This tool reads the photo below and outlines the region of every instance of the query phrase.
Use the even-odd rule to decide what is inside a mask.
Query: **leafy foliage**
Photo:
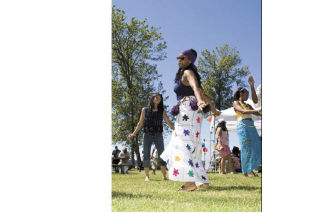
[[[158,28],[147,25],[147,19],[139,20],[133,17],[129,22],[126,22],[125,12],[116,8],[113,5],[112,12],[112,137],[113,143],[123,143],[128,145],[131,152],[131,159],[134,160],[134,153],[136,154],[139,162],[140,162],[139,146],[142,140],[142,134],[138,134],[133,140],[128,140],[128,135],[133,132],[139,120],[141,109],[147,106],[152,93],[159,92],[164,96],[163,84],[159,80],[157,87],[153,84],[162,76],[157,73],[157,66],[151,62],[166,59],[166,54],[164,50],[166,49],[166,44]],[[168,98],[169,97],[164,97],[164,101]]]
[[[236,48],[231,48],[226,43],[219,48],[218,47],[214,50],[210,51],[206,49],[202,51],[198,61],[198,69],[201,74],[202,80],[202,86],[205,92],[209,97],[212,100],[216,103],[216,107],[221,110],[231,107],[233,102],[233,95],[232,88],[234,85],[241,86],[245,86],[243,79],[248,76],[249,72],[248,66],[240,66],[242,61]]]

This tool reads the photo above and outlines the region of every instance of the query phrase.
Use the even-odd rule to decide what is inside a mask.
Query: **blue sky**
[[[199,56],[202,50],[207,49],[211,51],[216,48],[224,44],[228,44],[232,47],[236,47],[239,52],[242,59],[242,65],[247,65],[251,74],[254,78],[256,87],[261,83],[261,1],[257,0],[230,0],[226,1],[216,0],[201,0],[197,1],[191,0],[176,0],[172,1],[166,0],[113,0],[113,5],[125,11],[128,20],[132,17],[139,19],[148,18],[147,24],[154,26],[158,26],[167,44],[167,57],[164,61],[157,62],[158,71],[162,76],[161,80],[164,84],[164,88],[167,90],[166,95],[170,97],[165,104],[171,108],[176,102],[176,96],[173,91],[175,74],[178,68],[176,58],[181,51],[187,49],[192,48],[196,50]],[[204,120],[202,124],[202,139],[210,139],[209,122]],[[238,144],[238,140],[236,134],[231,134],[230,139],[231,147]],[[165,139],[165,145],[166,145],[170,137]]]

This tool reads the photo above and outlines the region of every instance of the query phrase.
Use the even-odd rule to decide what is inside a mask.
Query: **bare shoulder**
[[[185,70],[183,75],[190,76],[195,76],[194,72],[191,70]]]
[[[141,116],[144,116],[146,112],[144,111],[146,111],[144,106],[141,111]]]
[[[190,82],[191,81],[192,81],[196,80],[196,76],[194,72],[191,70],[185,70],[183,75],[182,77],[182,81],[185,85],[189,86]]]
[[[219,135],[221,133],[222,129],[221,127],[218,127],[216,131],[217,134]]]

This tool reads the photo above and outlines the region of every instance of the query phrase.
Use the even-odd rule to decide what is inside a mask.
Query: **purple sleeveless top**
[[[180,79],[175,85],[174,89],[174,93],[175,92],[177,96],[177,100],[179,100],[186,96],[194,96],[194,92],[191,86],[187,86],[183,85],[183,84]]]

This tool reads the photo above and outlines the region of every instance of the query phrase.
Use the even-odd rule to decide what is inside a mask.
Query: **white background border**
[[[53,1],[31,0],[27,1],[12,0],[0,2],[0,145],[0,212],[111,212],[111,188],[110,171],[111,133],[111,1],[99,0],[59,0]],[[317,209],[318,197],[312,192],[319,192],[319,173],[318,169],[319,139],[317,121],[319,121],[319,37],[319,1],[264,0],[262,5],[263,11],[263,51],[262,55],[263,117],[263,211],[268,212],[281,211],[290,212],[294,211],[307,212]]]

